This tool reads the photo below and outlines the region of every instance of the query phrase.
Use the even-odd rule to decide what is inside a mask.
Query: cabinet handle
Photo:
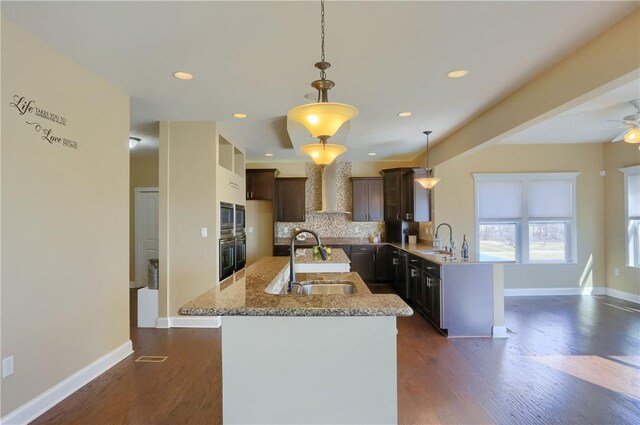
[[[253,192],[250,192],[250,197],[252,200],[253,196]]]
[[[426,268],[429,270],[434,270],[437,268],[435,267],[427,266]]]
[[[393,260],[392,258],[392,265],[398,265],[399,263],[398,259],[394,258]]]

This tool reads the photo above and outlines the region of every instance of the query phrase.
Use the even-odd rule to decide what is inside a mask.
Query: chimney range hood
[[[338,209],[338,204],[337,199],[338,195],[337,190],[337,163],[335,160],[331,165],[321,166],[321,171],[322,209],[314,213],[331,214],[351,214],[351,212]]]

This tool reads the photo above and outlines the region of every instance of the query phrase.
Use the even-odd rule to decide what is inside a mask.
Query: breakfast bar
[[[303,285],[348,283],[352,288],[352,294],[307,295],[287,292],[289,276],[289,259],[282,257],[265,257],[180,308],[181,315],[222,316],[223,420],[225,424],[268,423],[292,424],[319,423],[368,424],[397,422],[397,389],[396,316],[410,316],[414,312],[399,296],[391,294],[372,294],[357,273],[297,273],[297,281]]]

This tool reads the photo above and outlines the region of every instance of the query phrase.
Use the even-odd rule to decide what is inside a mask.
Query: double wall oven
[[[232,275],[236,271],[242,269],[246,263],[245,207],[241,205],[235,205],[230,203],[220,202],[220,229],[219,252],[219,279],[221,280]]]

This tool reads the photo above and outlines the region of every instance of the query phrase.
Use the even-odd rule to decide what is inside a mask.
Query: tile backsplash
[[[282,238],[290,237],[296,228],[305,228],[317,232],[320,237],[366,237],[384,232],[384,222],[353,222],[350,214],[329,213],[317,213],[322,207],[322,172],[321,167],[309,161],[305,164],[306,186],[306,222],[280,222],[275,224],[275,237]],[[352,162],[337,162],[336,167],[337,203],[337,208],[342,211],[352,211],[352,185],[350,179],[352,175]],[[433,222],[419,222],[419,240],[432,241],[434,231]],[[432,217],[435,213],[435,205],[432,201]]]
[[[275,226],[275,237],[290,237],[295,228],[305,228],[317,232],[320,237],[367,237],[371,234],[382,233],[384,229],[384,222],[353,222],[350,214],[330,213],[319,213],[313,212],[322,209],[322,180],[321,167],[308,161],[305,165],[306,185],[306,221],[297,223],[291,222],[284,223],[278,222]],[[337,203],[337,208],[342,211],[352,211],[352,186],[350,180],[352,173],[352,162],[337,162],[336,167]]]

